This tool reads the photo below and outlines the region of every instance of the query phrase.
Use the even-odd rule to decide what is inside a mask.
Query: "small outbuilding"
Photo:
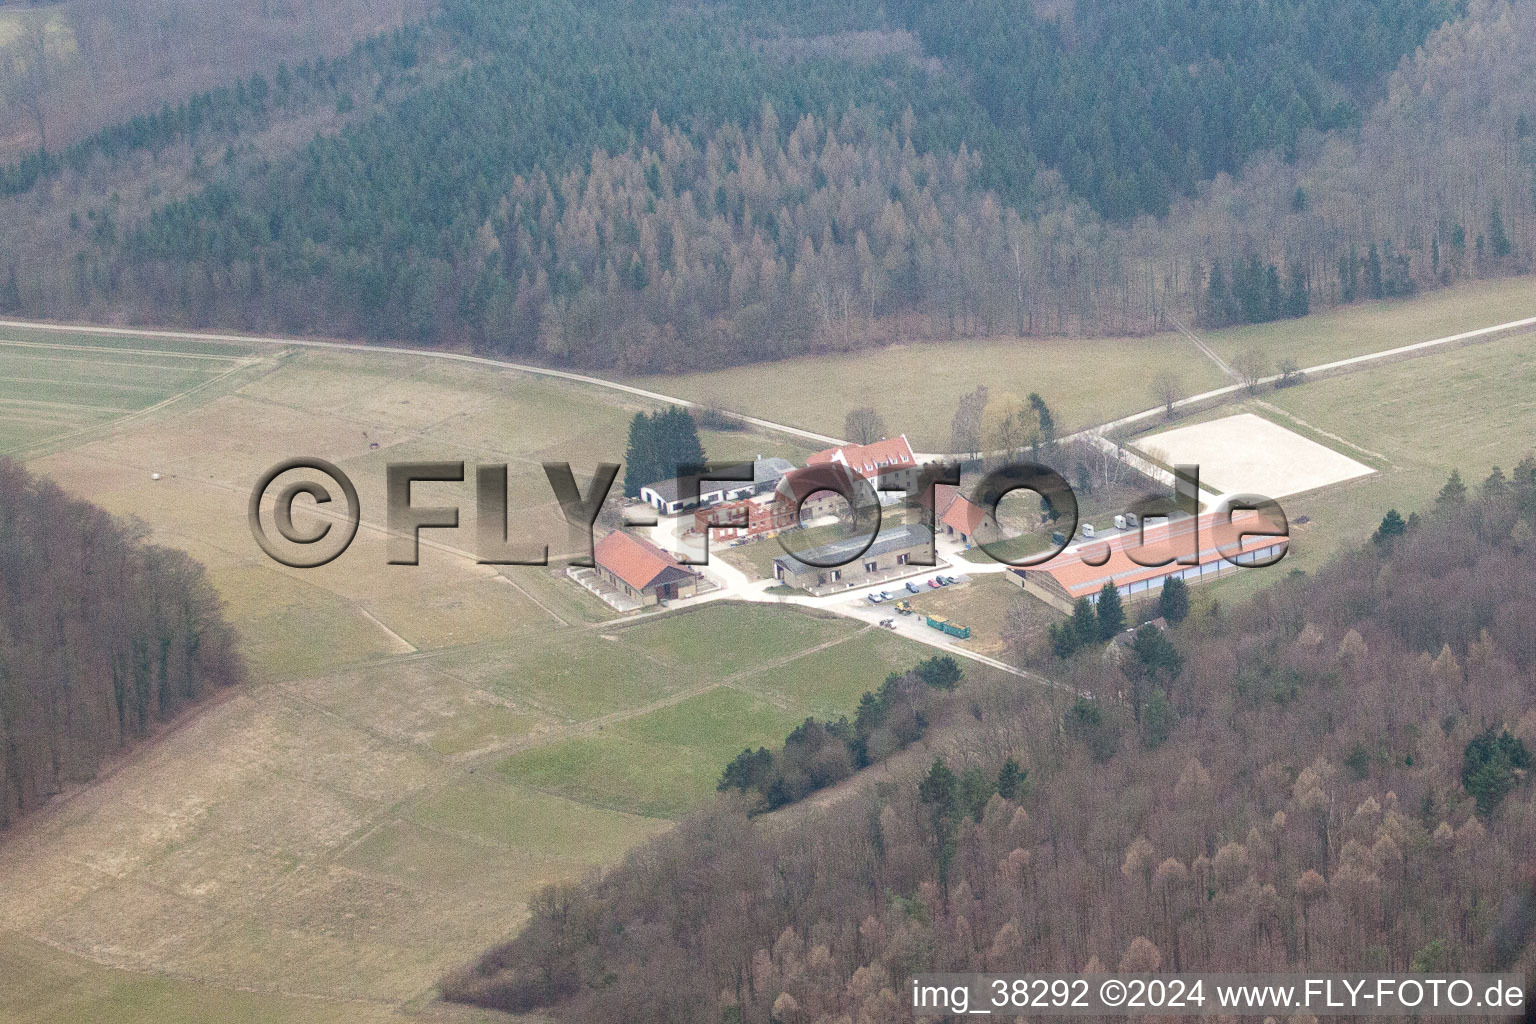
[[[993,524],[989,513],[957,491],[952,491],[946,500],[941,498],[938,525],[940,531],[946,536],[957,539],[967,547],[975,544],[978,531]],[[992,528],[991,536],[995,536],[995,527]]]
[[[685,487],[677,477],[652,482],[641,488],[639,498],[665,515],[677,515],[695,508],[707,508],[729,502],[737,501],[772,491],[783,477],[795,468],[787,459],[776,457],[759,457],[752,462],[753,481],[734,481],[700,480],[697,496],[684,496]]]
[[[603,581],[646,605],[653,605],[659,601],[691,597],[696,593],[699,580],[698,574],[679,563],[675,557],[649,541],[624,530],[615,530],[606,535],[594,547],[594,558],[597,570]]]

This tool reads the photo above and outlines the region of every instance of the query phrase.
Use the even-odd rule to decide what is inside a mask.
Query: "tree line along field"
[[[425,534],[421,566],[386,567],[381,530],[385,460],[442,457],[510,463],[512,503],[542,529],[558,526],[541,459],[569,459],[580,473],[599,459],[620,459],[631,409],[592,389],[401,354],[217,347],[235,369],[217,385],[194,390],[212,371],[181,372],[198,345],[46,334],[57,359],[93,358],[96,376],[75,382],[55,374],[49,399],[95,409],[88,427],[10,435],[9,442],[35,454],[28,467],[119,515],[142,518],[156,541],[184,549],[206,565],[246,650],[253,682],[193,715],[105,778],[27,820],[0,843],[0,961],[7,978],[0,1019],[193,1020],[217,1006],[231,1019],[383,1019],[419,1011],[442,971],[513,931],[538,886],[600,867],[711,795],[720,769],[742,746],[777,743],[804,716],[844,714],[889,671],[921,659],[925,649],[860,624],[774,607],[717,605],[674,616],[620,622],[585,592],[541,568],[491,572],[468,558],[475,523],[468,489],[418,488],[416,502],[461,499],[460,533]],[[306,572],[283,569],[258,552],[243,519],[248,490],[260,470],[286,456],[311,453],[334,459],[357,481],[365,524],[352,548],[328,568]],[[177,368],[163,390],[179,399],[130,411],[95,406],[94,381],[126,378],[146,359]],[[774,436],[703,432],[712,455],[803,454]],[[33,350],[0,345],[0,359],[32,358]]]

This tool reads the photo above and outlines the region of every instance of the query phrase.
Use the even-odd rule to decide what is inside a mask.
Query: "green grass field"
[[[112,970],[13,935],[0,933],[0,975],[6,982],[0,989],[0,1020],[23,1024],[206,1024],[210,1021],[237,1021],[246,1024],[375,1024],[412,1019],[392,1006],[251,993],[151,975]],[[497,1015],[487,1014],[454,1016],[461,1021],[492,1021]]]
[[[432,983],[446,971],[514,931],[537,888],[603,867],[711,796],[721,768],[745,744],[776,743],[804,715],[850,713],[859,694],[925,653],[905,640],[792,608],[715,604],[696,611],[625,622],[554,569],[476,565],[472,484],[419,488],[417,502],[457,501],[462,528],[425,533],[419,567],[387,566],[382,532],[385,464],[412,458],[508,463],[511,506],[559,549],[566,536],[540,463],[568,459],[578,471],[622,456],[628,420],[642,404],[587,386],[400,354],[155,342],[131,338],[0,331],[0,441],[39,472],[120,515],[142,518],[156,541],[184,548],[204,563],[241,637],[254,677],[245,690],[207,708],[124,767],[0,843],[0,1020],[388,1020],[422,1015],[475,1020],[431,1002]],[[264,467],[293,454],[315,454],[339,464],[358,485],[364,524],[349,552],[321,570],[288,570],[260,555],[243,520],[249,486]],[[734,431],[705,433],[710,453],[723,459],[805,452],[780,436]]]
[[[771,705],[767,700],[735,689],[720,687],[603,730],[601,734],[575,737],[509,757],[499,768],[506,777],[523,780],[530,786],[583,802],[652,817],[676,817],[698,806],[712,794],[724,764],[745,746],[774,745],[806,715]]]
[[[1270,372],[1276,372],[1280,361],[1289,358],[1304,367],[1424,341],[1536,315],[1536,277],[1519,277],[1470,283],[1408,299],[1360,303],[1293,320],[1201,333],[1202,338],[1219,354],[1229,360],[1250,347],[1259,349],[1268,360]]]
[[[771,606],[712,605],[681,615],[654,620],[624,631],[625,641],[641,650],[681,666],[708,667],[717,678],[746,671],[767,661],[778,660],[848,635],[848,620],[803,613],[787,617]]]
[[[252,357],[248,349],[241,346],[218,347],[205,343],[174,341],[153,344],[121,336],[94,336],[8,329],[0,339],[0,454],[18,454],[63,438],[72,438],[180,395],[207,387],[239,369]]]
[[[1340,543],[1355,542],[1369,534],[1388,507],[1396,507],[1404,514],[1427,507],[1453,468],[1471,485],[1481,482],[1496,464],[1507,470],[1526,455],[1536,453],[1536,334],[1527,334],[1286,389],[1271,398],[1273,404],[1306,423],[1337,434],[1385,456],[1388,466],[1372,477],[1296,499],[1296,514],[1310,515],[1318,535],[1305,544],[1322,558]]]
[[[918,451],[943,451],[949,446],[951,423],[959,397],[984,383],[994,394],[1039,392],[1052,408],[1063,430],[1103,421],[1154,405],[1149,382],[1159,370],[1176,372],[1193,392],[1222,385],[1222,373],[1184,338],[1169,333],[1148,338],[1075,339],[1037,338],[904,344],[847,355],[814,356],[720,370],[642,379],[634,383],[692,400],[719,402],[723,407],[841,437],[847,411],[866,405],[880,410],[890,432],[905,432]]]
[[[880,411],[891,432],[905,432],[919,451],[946,451],[958,397],[983,383],[995,394],[1039,392],[1055,412],[1060,430],[1075,429],[1155,406],[1150,381],[1161,371],[1173,372],[1189,395],[1231,382],[1186,339],[1173,333],[1144,338],[1034,338],[904,344],[847,355],[817,356],[635,381],[649,388],[842,437],[846,412],[869,405]],[[1536,277],[1471,283],[1408,300],[1361,303],[1296,320],[1199,333],[1227,360],[1251,346],[1261,348],[1272,369],[1287,357],[1307,366],[1536,315]]]
[[[863,693],[877,688],[888,672],[908,667],[931,652],[914,643],[845,619],[823,619],[782,607],[716,604],[690,613],[655,619],[617,632],[626,649],[673,661],[687,675],[687,688],[627,715],[553,743],[513,754],[498,766],[503,776],[561,796],[647,816],[673,817],[696,807],[711,795],[723,765],[744,746],[773,745],[806,716],[834,717],[851,713]]]

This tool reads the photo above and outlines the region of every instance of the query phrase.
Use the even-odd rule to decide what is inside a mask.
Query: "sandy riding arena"
[[[1277,498],[1311,490],[1375,472],[1371,468],[1260,416],[1244,413],[1162,432],[1136,441],[1137,448],[1169,464],[1198,464],[1202,483],[1227,493],[1255,493]]]

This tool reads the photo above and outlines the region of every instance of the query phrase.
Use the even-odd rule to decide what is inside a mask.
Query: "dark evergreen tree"
[[[1376,299],[1384,298],[1385,289],[1381,259],[1374,241],[1369,247],[1365,262],[1364,271],[1366,293],[1369,298]]]
[[[1085,744],[1095,762],[1103,763],[1112,758],[1119,748],[1120,731],[1116,723],[1106,715],[1099,702],[1079,697],[1064,715],[1063,728],[1068,736]]]
[[[1380,546],[1390,546],[1391,542],[1406,532],[1408,526],[1396,509],[1392,507],[1385,515],[1373,535],[1373,541]]]
[[[1310,286],[1306,275],[1300,264],[1292,264],[1289,273],[1289,282],[1284,301],[1283,316],[1293,318],[1307,315],[1310,310]]]
[[[1171,625],[1177,625],[1187,617],[1190,607],[1189,590],[1187,582],[1179,578],[1170,578],[1165,581],[1160,594],[1160,609],[1162,617]]]
[[[940,883],[946,885],[956,846],[956,835],[960,818],[959,781],[941,759],[936,757],[928,772],[919,785],[918,792],[921,802],[928,807]]]
[[[1054,443],[1056,434],[1056,428],[1054,416],[1042,396],[1032,391],[1027,400],[1031,408],[1035,413],[1038,421],[1040,444],[1047,447]],[[1037,458],[1040,445],[1036,445],[1036,452]]]
[[[1503,260],[1511,254],[1513,246],[1506,230],[1499,202],[1494,202],[1491,209],[1489,218],[1488,239],[1490,251],[1496,260]]]
[[[1005,799],[1013,800],[1023,795],[1022,790],[1026,774],[1015,759],[1007,758],[1000,769],[996,785],[996,792]]]
[[[1143,743],[1149,749],[1155,749],[1163,744],[1172,732],[1177,716],[1163,689],[1156,687],[1147,698],[1141,711],[1139,721]]]
[[[1467,489],[1459,474],[1459,470],[1453,470],[1450,476],[1438,495],[1436,501],[1437,506],[1459,505],[1465,503],[1467,495]]]
[[[968,767],[959,775],[957,801],[961,815],[980,822],[987,803],[996,792],[995,784],[978,766],[973,765]]]
[[[1077,650],[1079,646],[1077,635],[1071,620],[1059,624],[1051,623],[1048,627],[1048,637],[1049,645],[1054,656],[1063,660],[1070,658]]]
[[[1121,597],[1115,584],[1111,581],[1104,584],[1100,591],[1096,608],[1097,616],[1097,637],[1102,641],[1110,640],[1126,627],[1126,618]]]
[[[675,405],[651,414],[637,412],[631,423],[625,458],[625,495],[636,498],[642,487],[655,482],[676,477],[684,466],[702,466],[706,460],[706,454],[699,437],[696,421],[688,411]]]
[[[1201,319],[1206,326],[1217,327],[1225,326],[1231,323],[1230,306],[1230,298],[1227,281],[1221,260],[1213,260],[1207,287],[1202,298]]]
[[[1092,645],[1099,641],[1099,627],[1097,614],[1093,603],[1087,596],[1077,599],[1069,626],[1073,634],[1074,648]]]
[[[682,467],[703,465],[706,460],[706,453],[698,434],[697,422],[689,411],[677,406],[671,406],[666,410],[656,415],[658,456],[660,460],[659,469],[663,478],[677,475]]]
[[[937,655],[919,663],[915,671],[927,686],[941,690],[954,690],[964,676],[956,659],[947,655]]]
[[[661,479],[659,467],[662,460],[656,420],[650,413],[637,412],[631,422],[625,457],[624,491],[627,497],[638,497],[642,487]]]
[[[1469,742],[1464,750],[1461,781],[1468,794],[1474,797],[1478,813],[1485,818],[1490,817],[1516,782],[1525,777],[1531,766],[1531,759],[1523,741],[1504,730],[1491,725]]]
[[[1132,650],[1137,663],[1152,677],[1159,680],[1168,680],[1178,675],[1184,666],[1182,657],[1163,631],[1150,623],[1145,623],[1137,629],[1133,643]]]
[[[1269,264],[1264,271],[1264,306],[1261,321],[1273,321],[1286,315],[1285,299],[1278,270],[1274,264]]]
[[[726,767],[716,789],[722,792],[733,789],[743,792],[762,788],[770,779],[773,769],[773,754],[765,748],[760,747],[754,752],[749,748],[744,750]]]

